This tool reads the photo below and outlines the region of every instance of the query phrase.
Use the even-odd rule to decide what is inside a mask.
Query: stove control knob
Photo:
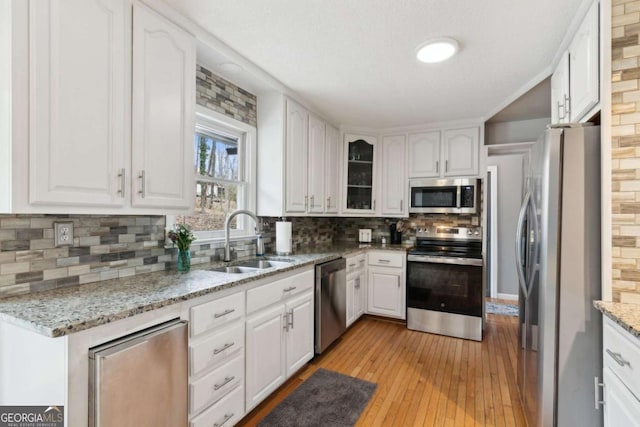
[[[468,231],[469,236],[470,235],[474,233],[473,232],[470,228]]]
[[[480,231],[476,229],[474,232],[475,235],[479,235],[480,233]]]

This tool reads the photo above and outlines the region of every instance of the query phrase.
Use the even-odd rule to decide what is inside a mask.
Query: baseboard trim
[[[498,300],[499,299],[511,300],[517,302],[518,300],[518,295],[516,294],[510,294],[502,293],[498,293],[497,296]]]

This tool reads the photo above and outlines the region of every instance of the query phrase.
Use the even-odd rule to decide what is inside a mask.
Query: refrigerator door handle
[[[533,225],[533,229],[535,236],[536,241],[533,246],[533,250],[530,267],[528,279],[529,279],[526,285],[526,296],[529,297],[532,291],[533,283],[535,278],[535,274],[538,263],[538,259],[539,245],[538,240],[540,236],[540,232],[538,218],[537,206],[533,194],[530,194],[529,200],[530,204],[530,207],[532,211],[531,218]]]
[[[516,262],[516,270],[520,287],[526,297],[528,296],[527,281],[525,277],[525,273],[522,264],[523,263],[522,244],[521,246],[524,223],[525,219],[531,197],[531,194],[528,190],[524,197],[521,207],[517,223],[515,244]]]

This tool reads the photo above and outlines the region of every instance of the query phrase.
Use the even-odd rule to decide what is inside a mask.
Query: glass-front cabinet
[[[374,214],[376,209],[376,160],[377,138],[370,136],[349,134],[345,134],[345,149],[344,151],[346,159],[345,175],[344,212],[358,214]]]

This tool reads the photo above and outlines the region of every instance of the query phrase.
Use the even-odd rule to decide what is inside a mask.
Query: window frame
[[[193,136],[198,132],[198,127],[223,134],[238,137],[239,153],[244,153],[244,159],[240,159],[240,177],[243,184],[243,191],[238,192],[238,205],[240,209],[248,209],[255,212],[257,196],[256,191],[256,182],[257,146],[256,141],[257,131],[255,127],[223,114],[200,105],[196,105]],[[255,226],[252,219],[244,215],[236,217],[238,228],[230,230],[230,238],[234,240],[244,239],[255,236]],[[197,239],[195,244],[202,244],[224,241],[224,230],[193,231]],[[167,231],[175,225],[175,215],[168,215],[166,219]],[[193,193],[195,193],[197,183],[201,178],[194,167]],[[236,183],[236,181],[227,181],[223,179],[213,179],[221,182]],[[192,138],[191,144],[195,143]]]

